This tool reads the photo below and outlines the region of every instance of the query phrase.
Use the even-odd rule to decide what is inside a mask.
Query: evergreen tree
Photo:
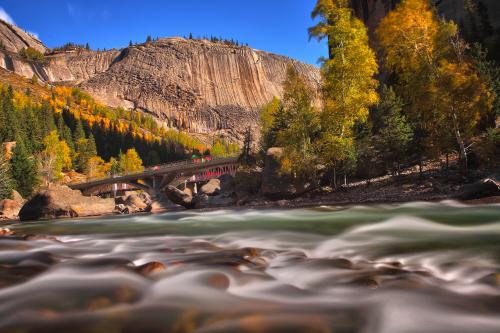
[[[0,200],[5,199],[11,198],[13,188],[14,184],[11,173],[9,161],[7,159],[3,150],[0,153]]]
[[[83,138],[78,140],[76,144],[76,150],[77,154],[76,163],[77,170],[80,172],[87,173],[88,161],[93,157],[97,156],[95,141],[92,135],[87,139]]]
[[[90,50],[90,46],[88,42],[87,41],[85,48],[86,50]]]
[[[402,113],[403,103],[401,99],[396,95],[391,87],[388,88],[384,86],[382,90],[381,98],[384,102],[384,107],[382,117],[382,126],[380,130],[380,146],[385,158],[385,161],[390,165],[393,172],[399,174],[401,162],[407,155],[408,146],[412,140],[413,134],[412,129],[408,123],[406,118]]]
[[[20,132],[19,117],[16,113],[13,103],[13,90],[10,85],[5,93],[6,94],[2,94],[2,109],[0,113],[0,140],[3,142],[15,141],[17,137],[22,137],[22,134]]]
[[[146,39],[146,42],[151,42],[152,40],[152,38],[149,34]]]
[[[32,194],[34,189],[38,184],[38,178],[36,162],[27,152],[24,142],[21,140],[17,140],[15,148],[14,147],[11,162],[11,170],[16,190],[24,197],[28,197]]]
[[[76,144],[79,140],[84,139],[86,138],[85,134],[81,120],[78,120],[76,126],[76,127],[73,133],[73,142]]]
[[[75,148],[71,131],[69,127],[66,124],[62,115],[60,115],[58,119],[57,125],[57,129],[60,139],[65,141],[66,143],[69,147],[72,152],[73,152]]]

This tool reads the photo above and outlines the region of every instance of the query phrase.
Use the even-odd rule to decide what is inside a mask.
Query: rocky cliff
[[[378,24],[382,18],[400,2],[400,0],[351,0],[351,4],[357,15],[359,17],[366,23],[370,30],[373,30]],[[467,25],[470,18],[468,15],[466,4],[467,0],[431,0],[436,4],[440,13],[450,20],[453,20],[458,23]],[[495,30],[500,28],[500,1],[496,0],[468,0],[469,6],[473,11],[477,10],[480,2],[486,7],[490,23]]]
[[[0,50],[0,66],[28,78],[35,76],[41,81],[53,84],[69,84],[78,86],[106,105],[138,110],[152,114],[165,126],[176,128],[206,137],[219,134],[240,142],[247,128],[257,129],[257,120],[260,107],[274,97],[282,95],[282,84],[285,78],[287,66],[294,66],[314,88],[319,88],[320,76],[318,68],[286,57],[272,54],[247,47],[213,43],[203,40],[189,40],[181,38],[166,38],[123,49],[99,52],[78,49],[50,54],[43,45],[36,49],[45,53],[45,61],[29,62],[19,56],[18,51],[24,47],[37,45],[21,33],[21,29],[3,23],[0,27],[0,41],[9,36],[9,49]]]

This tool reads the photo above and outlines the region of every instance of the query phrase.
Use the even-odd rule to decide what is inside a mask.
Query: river
[[[500,205],[467,207],[453,202],[349,207],[326,207],[284,210],[270,209],[169,212],[162,214],[12,224],[8,226],[16,235],[0,237],[0,332],[252,332],[379,332],[383,333],[462,332],[500,332]]]

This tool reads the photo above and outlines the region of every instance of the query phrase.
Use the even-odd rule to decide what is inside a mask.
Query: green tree
[[[10,168],[10,164],[6,157],[3,148],[0,154],[0,200],[4,199],[11,198],[13,188],[14,184],[12,177]]]
[[[77,141],[75,146],[76,148],[76,164],[78,172],[88,173],[87,167],[88,165],[88,161],[93,157],[97,156],[97,151],[95,141],[93,136],[91,135],[88,139],[82,138]]]
[[[24,197],[28,197],[32,194],[34,189],[38,184],[38,173],[36,163],[32,156],[29,155],[23,141],[22,140],[18,140],[12,154],[11,163],[11,170],[16,190]]]
[[[17,137],[22,137],[22,134],[20,130],[19,117],[15,109],[13,102],[13,90],[11,86],[9,86],[6,91],[2,92],[2,101],[0,113],[0,141],[4,142],[15,141]]]
[[[315,164],[317,160],[316,147],[315,142],[318,136],[320,128],[319,119],[319,113],[312,105],[313,91],[307,84],[303,77],[299,75],[291,65],[287,71],[287,77],[284,83],[284,93],[282,105],[287,118],[286,127],[277,133],[277,145],[284,148],[285,152],[284,159],[282,162],[282,170],[305,178],[314,177]]]
[[[264,152],[269,148],[275,145],[276,137],[275,126],[274,128],[275,122],[276,114],[281,107],[282,107],[279,98],[274,97],[270,102],[262,107],[259,117],[259,123],[261,131],[260,145]]]
[[[383,152],[385,160],[391,167],[391,172],[398,174],[400,173],[400,164],[407,155],[408,147],[413,137],[413,131],[402,111],[403,107],[403,102],[394,92],[392,88],[384,86],[381,95],[381,100],[383,100],[382,116],[381,123],[383,124],[380,130],[380,150]]]

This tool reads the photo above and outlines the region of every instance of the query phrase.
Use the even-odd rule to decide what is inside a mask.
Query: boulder
[[[220,192],[221,188],[221,181],[218,179],[210,179],[207,183],[202,186],[201,187],[199,192],[202,196],[204,194],[207,195],[216,195]]]
[[[25,199],[15,190],[13,190],[12,193],[12,199],[21,205],[23,205],[25,203]]]
[[[193,200],[193,204],[194,208],[200,209],[204,208],[225,207],[235,205],[237,201],[236,196],[232,193],[220,194],[222,195],[211,196],[203,194],[196,196]]]
[[[132,209],[130,210],[136,212],[141,212],[150,211],[151,209],[151,203],[146,202],[146,198],[136,194],[132,194],[127,197],[124,204]]]
[[[500,179],[499,175],[494,175],[489,177],[475,183],[463,186],[462,190],[458,197],[459,199],[464,200],[471,200],[484,198],[489,197],[500,196]]]
[[[45,219],[51,219],[65,217],[81,217],[105,215],[114,213],[115,209],[115,203],[114,199],[104,199],[97,197],[91,197],[83,196],[81,192],[77,190],[73,190],[66,186],[51,185],[49,188],[38,193],[31,199],[23,205],[19,213],[19,217],[21,221]]]
[[[10,199],[5,199],[1,201],[0,202],[0,217],[6,219],[15,219],[17,218],[22,207],[22,202]]]
[[[284,152],[283,148],[273,147],[266,152],[265,163],[262,175],[261,193],[267,197],[273,200],[288,199],[297,197],[315,188],[312,183],[296,178],[294,178],[289,175],[280,174],[280,160],[282,157]]]
[[[165,193],[169,200],[176,204],[180,205],[186,208],[193,208],[193,197],[190,190],[188,189],[184,191],[180,190],[172,185],[168,185],[165,190]]]

